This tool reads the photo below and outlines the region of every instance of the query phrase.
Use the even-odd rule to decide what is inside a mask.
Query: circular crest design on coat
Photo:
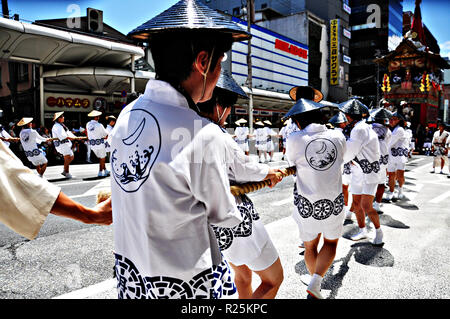
[[[218,242],[219,249],[222,251],[227,249],[232,245],[234,237],[233,232],[231,228],[221,227],[217,227],[219,226],[212,225],[212,228],[214,232]]]
[[[315,202],[314,201],[313,210],[313,218],[317,219],[318,220],[322,220],[328,218],[333,212],[334,214],[334,205],[332,201],[327,199],[322,199]]]
[[[240,212],[243,219],[241,223],[236,226],[232,228],[233,232],[236,237],[247,237],[251,235],[252,233],[252,218],[250,210],[246,206],[242,205],[237,206]]]
[[[156,118],[152,114],[145,110],[141,109],[132,109],[131,111],[123,115],[123,120],[128,125],[120,126],[113,138],[113,145],[114,149],[111,154],[111,166],[115,182],[126,192],[136,192],[148,178],[151,170],[159,154],[161,147],[161,132],[159,124]]]
[[[312,215],[314,211],[313,206],[309,200],[302,196],[298,194],[294,194],[294,205],[296,206],[301,217],[306,218],[308,218]]]
[[[334,209],[333,214],[337,216],[338,215],[342,212],[345,203],[344,202],[344,195],[341,193],[334,201]]]
[[[146,277],[144,278],[147,296],[151,299],[188,299],[193,298],[193,294],[191,286],[187,283],[180,279],[162,276],[157,276],[153,277]]]
[[[146,298],[146,295],[144,283],[138,270],[132,262],[126,258],[120,255],[115,254],[115,265],[114,267],[115,275],[118,281],[117,290],[118,288],[118,299],[137,299]]]
[[[305,152],[305,156],[308,163],[313,169],[321,171],[327,170],[332,167],[337,157],[337,149],[335,145],[331,140],[323,138],[319,138],[311,141],[306,147]]]

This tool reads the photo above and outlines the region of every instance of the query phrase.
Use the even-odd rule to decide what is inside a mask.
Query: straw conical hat
[[[32,122],[33,120],[33,118],[31,117],[25,117],[21,119],[17,124],[17,126],[23,126]]]
[[[60,111],[62,112],[58,112],[54,114],[53,121],[57,120],[60,116],[64,114],[64,111]]]

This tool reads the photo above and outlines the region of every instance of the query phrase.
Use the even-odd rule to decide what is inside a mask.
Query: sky
[[[125,34],[137,27],[176,3],[179,0],[8,0],[10,14],[18,13],[21,20],[27,20],[31,22],[36,20],[43,19],[66,18],[66,17],[75,16],[76,12],[68,10],[73,3],[80,8],[80,15],[85,17],[87,8],[90,7],[103,10],[104,14],[104,22]],[[423,22],[428,28],[437,40],[441,48],[441,55],[450,57],[450,33],[448,25],[450,10],[450,0],[422,0],[421,6],[422,18]],[[415,4],[415,0],[403,0],[403,7],[404,11],[410,11],[414,12]]]

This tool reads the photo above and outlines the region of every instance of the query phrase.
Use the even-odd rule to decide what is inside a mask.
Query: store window
[[[28,72],[29,67],[28,64],[23,63],[19,63],[18,66],[18,82],[27,82],[29,79],[29,70]]]

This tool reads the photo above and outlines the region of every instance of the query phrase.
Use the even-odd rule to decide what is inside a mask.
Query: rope
[[[265,187],[270,186],[270,180],[266,180],[258,182],[250,182],[242,184],[230,186],[230,190],[233,196],[237,196],[256,191]],[[111,195],[111,191],[107,190],[101,190],[97,195],[97,204],[108,199]],[[286,177],[295,174],[297,168],[293,167],[289,167],[285,169],[281,169],[282,173],[275,173],[279,177]]]

